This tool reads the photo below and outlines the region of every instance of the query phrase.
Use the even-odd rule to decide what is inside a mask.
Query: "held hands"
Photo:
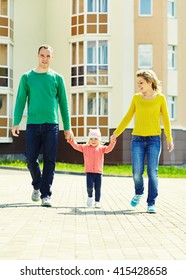
[[[19,126],[13,126],[12,129],[12,135],[16,137],[19,137],[20,131]]]
[[[172,152],[174,150],[174,146],[173,142],[167,142],[167,148],[169,152]]]
[[[74,137],[74,135],[72,131],[73,130],[64,130],[65,139],[68,141],[73,141]]]

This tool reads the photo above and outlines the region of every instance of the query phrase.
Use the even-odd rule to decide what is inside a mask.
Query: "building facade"
[[[183,105],[186,104],[186,98],[184,94],[184,67],[186,60],[185,48],[186,44],[186,32],[184,28],[184,17],[186,9],[186,4],[184,0],[117,0],[117,6],[114,0],[27,0],[0,0],[0,144],[0,154],[6,156],[14,155],[21,156],[24,152],[24,145],[26,121],[26,108],[21,124],[21,133],[19,139],[12,139],[10,131],[12,126],[13,110],[20,77],[23,73],[37,66],[37,50],[40,44],[47,43],[54,47],[54,59],[52,68],[64,76],[66,83],[70,108],[72,128],[77,141],[82,143],[86,142],[89,129],[99,127],[101,130],[103,142],[107,143],[111,134],[127,111],[133,96],[137,89],[135,75],[137,69],[143,68],[154,69],[162,83],[162,89],[167,99],[173,134],[175,149],[170,155],[167,151],[164,134],[162,133],[163,148],[160,160],[160,164],[186,164],[186,112]],[[133,125],[133,120],[127,129],[118,139],[116,147],[105,159],[107,164],[131,164],[130,142]],[[71,148],[63,138],[63,127],[60,123],[60,143],[57,157],[57,161],[74,162],[82,162],[82,155]]]

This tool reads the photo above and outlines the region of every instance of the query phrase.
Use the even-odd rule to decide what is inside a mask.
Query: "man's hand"
[[[20,131],[19,126],[13,126],[12,129],[12,135],[16,137],[19,137]]]
[[[74,135],[72,131],[73,130],[64,130],[65,139],[68,140],[72,141],[74,139]]]

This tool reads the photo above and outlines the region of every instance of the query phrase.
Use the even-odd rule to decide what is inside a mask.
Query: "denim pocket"
[[[140,136],[133,135],[132,138],[132,142],[136,142],[134,141],[138,142],[142,140],[142,137]]]
[[[157,135],[153,136],[149,136],[149,140],[156,141],[160,141],[160,135]]]

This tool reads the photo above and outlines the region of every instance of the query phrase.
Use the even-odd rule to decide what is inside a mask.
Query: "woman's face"
[[[139,90],[142,94],[152,90],[152,83],[148,82],[142,77],[137,77],[137,85]]]

